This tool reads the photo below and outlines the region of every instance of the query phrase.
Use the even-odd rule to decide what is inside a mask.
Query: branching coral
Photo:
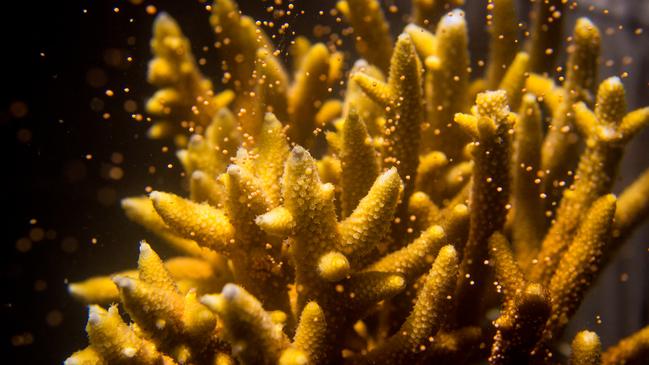
[[[491,365],[564,362],[572,364],[634,364],[649,361],[649,343],[646,328],[604,351],[595,332],[581,331],[573,341],[569,360],[556,351],[566,325],[607,261],[649,212],[649,173],[645,173],[617,199],[610,191],[626,142],[649,122],[649,107],[627,113],[624,89],[619,78],[604,79],[595,94],[600,31],[587,18],[577,20],[562,85],[555,85],[549,74],[560,45],[564,1],[536,1],[530,40],[522,46],[512,1],[496,0],[488,2],[491,51],[484,78],[471,73],[468,49],[468,31],[460,1],[413,1],[413,21],[394,42],[379,1],[342,0],[336,8],[352,25],[358,53],[362,56],[347,75],[345,97],[337,101],[334,91],[343,74],[342,51],[298,37],[291,48],[295,73],[290,75],[260,24],[241,14],[232,0],[215,0],[210,18],[221,54],[223,92],[216,94],[212,83],[199,71],[188,41],[170,16],[162,13],[155,22],[149,80],[161,89],[150,98],[146,109],[156,118],[151,137],[177,136],[179,158],[188,178],[188,193],[151,192],[149,196],[123,199],[126,215],[182,254],[163,262],[149,244],[141,242],[138,268],[69,285],[71,295],[90,305],[87,329],[90,344],[67,359],[66,364],[354,364],[481,363],[485,358]],[[501,310],[496,320],[487,321],[487,313],[496,307]],[[543,117],[552,120],[544,132]],[[187,140],[183,129],[194,133]],[[580,135],[583,145],[572,141]]]

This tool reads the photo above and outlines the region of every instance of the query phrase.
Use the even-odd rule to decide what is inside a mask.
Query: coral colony
[[[530,27],[521,30],[511,0],[489,0],[490,53],[482,79],[471,72],[466,25],[461,0],[413,0],[412,21],[394,41],[378,0],[341,0],[333,11],[349,23],[359,58],[347,73],[341,51],[297,36],[290,48],[293,72],[287,71],[262,24],[240,13],[233,0],[217,0],[209,7],[222,67],[220,92],[199,70],[188,40],[170,15],[160,14],[154,23],[148,81],[160,88],[145,105],[154,122],[148,134],[154,138],[175,137],[188,181],[189,194],[152,191],[149,196],[123,199],[125,215],[177,250],[180,255],[163,261],[148,243],[141,242],[137,269],[70,284],[70,294],[90,306],[86,329],[90,345],[70,356],[64,364],[484,364],[649,364],[649,326],[602,351],[597,333],[582,330],[573,340],[569,359],[556,350],[565,327],[602,269],[649,211],[649,170],[617,197],[610,193],[626,143],[649,122],[649,107],[628,111],[620,78],[596,80],[601,32],[586,18],[578,19],[568,38],[562,34],[562,14],[577,4],[557,0],[535,1]],[[563,75],[554,80],[555,59],[563,39],[569,41]],[[342,85],[346,88],[339,99],[335,90]]]

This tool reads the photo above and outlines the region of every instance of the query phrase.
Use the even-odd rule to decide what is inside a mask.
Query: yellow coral
[[[436,150],[443,150],[449,158],[458,159],[467,139],[453,122],[454,114],[467,111],[470,103],[470,97],[468,93],[470,61],[468,51],[468,31],[464,13],[459,10],[455,10],[442,17],[436,29],[436,49],[435,54],[426,58],[425,63],[427,74],[426,80],[427,120],[430,126],[425,130],[423,145]]]
[[[580,331],[575,337],[572,343],[572,350],[570,364],[573,365],[594,365],[601,364],[601,344],[599,338],[596,333],[589,331]]]
[[[519,292],[495,322],[496,332],[493,340],[489,362],[492,365],[529,363],[533,353],[535,345],[541,337],[545,323],[550,314],[550,299],[539,284],[529,284]]]
[[[349,113],[342,127],[340,145],[340,155],[342,172],[341,181],[342,196],[341,197],[342,215],[345,217],[349,215],[369,189],[372,182],[378,175],[378,166],[376,152],[372,146],[365,126],[355,110],[349,111]]]
[[[572,179],[570,170],[574,167],[578,147],[576,135],[575,114],[571,112],[574,103],[585,101],[592,105],[597,72],[597,61],[599,57],[600,45],[599,29],[586,18],[581,18],[576,22],[572,38],[575,43],[570,46],[565,80],[561,87],[557,87],[550,80],[533,75],[527,80],[526,87],[544,101],[551,111],[552,120],[543,143],[541,154],[542,160],[541,166],[544,173],[543,189],[546,196],[547,207],[552,209],[556,201],[560,199],[562,191],[569,185]],[[530,65],[531,70],[535,71],[534,65]],[[548,32],[553,29],[549,27]]]
[[[645,327],[633,334],[623,339],[617,344],[606,350],[602,355],[602,363],[606,365],[614,365],[642,363],[649,355],[649,327]]]
[[[154,191],[148,196],[123,199],[124,213],[181,254],[162,261],[150,244],[141,242],[138,268],[70,284],[69,293],[90,306],[87,329],[90,345],[68,357],[65,364],[358,364],[488,363],[495,365],[557,362],[560,335],[604,265],[649,212],[649,175],[647,171],[617,199],[610,193],[624,145],[649,122],[649,107],[628,112],[620,78],[605,79],[594,96],[600,40],[599,30],[585,18],[577,20],[561,85],[550,79],[559,45],[566,1],[536,1],[526,51],[519,50],[518,23],[511,0],[495,0],[488,2],[491,48],[484,77],[470,68],[467,23],[459,1],[414,0],[411,22],[393,44],[383,10],[376,0],[343,0],[329,13],[350,21],[360,59],[347,75],[339,35],[331,33],[330,42],[313,44],[301,35],[291,41],[292,70],[283,65],[282,45],[276,49],[261,27],[272,29],[275,22],[256,22],[241,13],[232,0],[217,0],[210,6],[225,90],[218,94],[198,69],[188,42],[171,16],[160,14],[155,23],[149,79],[158,89],[146,105],[155,122],[149,133],[152,137],[175,136],[189,194]],[[606,364],[643,363],[649,356],[646,328],[603,352],[597,334],[583,330],[573,341],[570,364]],[[278,5],[271,10],[278,18],[285,11]],[[545,117],[552,121],[546,132],[541,124]],[[336,92],[347,84],[342,100]],[[290,13],[300,13],[291,2]],[[578,151],[580,137],[585,149]]]
[[[477,96],[475,115],[458,115],[456,121],[475,141],[472,150],[472,155],[476,163],[473,173],[473,179],[470,204],[471,218],[468,238],[460,271],[460,281],[458,287],[459,319],[464,325],[476,319],[467,315],[479,316],[481,311],[479,303],[469,298],[478,297],[485,288],[488,266],[483,262],[488,258],[487,241],[492,234],[503,227],[506,215],[506,207],[509,195],[510,131],[513,126],[515,116],[510,112],[505,91],[500,90],[482,93]]]
[[[550,72],[553,67],[559,52],[558,46],[560,45],[563,27],[563,18],[567,2],[563,0],[546,0],[535,2],[531,15],[532,22],[531,27],[531,36],[528,42],[527,47],[532,60],[531,70],[535,72]]]
[[[364,57],[369,63],[375,65],[384,71],[387,71],[390,64],[393,43],[390,35],[388,24],[381,9],[380,2],[376,0],[342,0],[337,5],[338,9],[343,13],[353,27],[356,39],[356,47],[360,55]]]
[[[422,94],[421,63],[415,51],[412,40],[406,32],[398,37],[392,56],[389,75],[387,83],[363,73],[354,74],[354,79],[363,90],[378,104],[385,108],[386,112],[385,137],[385,144],[382,157],[384,167],[394,166],[398,168],[399,174],[404,182],[403,202],[407,200],[414,190],[415,179],[417,170],[420,141],[419,127],[423,117]],[[400,204],[398,216],[402,221],[406,219],[406,204]]]
[[[444,322],[450,305],[458,270],[458,262],[457,253],[453,247],[449,245],[442,248],[436,258],[431,269],[426,277],[425,283],[419,292],[417,301],[410,314],[399,330],[383,344],[372,351],[360,361],[374,364],[378,363],[393,364],[404,364],[411,363],[417,354],[424,351],[429,337],[435,335]]]
[[[215,95],[213,89],[212,82],[201,74],[192,54],[189,42],[182,33],[177,23],[164,12],[156,18],[154,26],[154,37],[150,45],[155,56],[149,65],[148,81],[161,88],[147,102],[146,108],[149,113],[163,118],[149,130],[149,135],[154,138],[166,137],[176,132],[179,126],[173,122],[180,119],[186,123],[185,128],[208,125],[217,110],[228,104],[235,97],[231,92]]]
[[[540,108],[534,96],[527,93],[523,98],[515,128],[515,140],[513,148],[512,167],[512,198],[513,212],[511,216],[511,229],[512,239],[518,260],[526,266],[535,256],[542,240],[547,225],[544,210],[544,206],[540,198],[541,194],[540,181],[538,177],[540,169],[540,154],[542,139],[542,125]]]
[[[616,206],[616,198],[612,195],[607,195],[597,200],[592,206],[574,239],[561,259],[556,271],[549,284],[549,291],[553,301],[553,313],[546,327],[546,335],[551,336],[561,332],[581,301],[586,290],[592,283],[593,277],[599,269],[598,265],[602,254],[602,250],[609,242]]]
[[[649,122],[649,110],[645,108],[626,114],[625,91],[619,78],[613,77],[602,82],[598,91],[595,112],[588,109],[583,102],[575,105],[575,116],[577,124],[586,136],[586,148],[581,157],[575,176],[575,183],[564,194],[556,213],[556,221],[550,229],[543,242],[537,258],[538,264],[533,267],[532,278],[547,283],[558,262],[561,253],[573,238],[578,225],[593,201],[610,190],[622,155],[624,144],[638,132],[641,127]]]
[[[518,26],[516,16],[516,8],[512,0],[490,0],[487,7],[490,12],[488,16],[488,21],[490,33],[490,55],[486,73],[487,87],[491,89],[498,87],[504,75],[506,70],[514,59],[518,46]]]

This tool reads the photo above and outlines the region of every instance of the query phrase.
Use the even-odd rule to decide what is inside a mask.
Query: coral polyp
[[[412,22],[394,39],[378,0],[341,0],[334,11],[350,23],[359,58],[348,71],[344,62],[349,53],[299,36],[290,44],[292,75],[260,22],[241,14],[233,0],[217,0],[209,7],[221,63],[220,88],[200,71],[187,38],[171,15],[161,13],[154,22],[148,80],[159,89],[145,104],[154,121],[149,137],[175,139],[189,192],[153,192],[121,201],[127,217],[150,230],[152,246],[167,242],[179,255],[163,261],[149,243],[141,241],[137,268],[69,285],[70,294],[90,306],[87,327],[89,345],[68,358],[65,364],[479,364],[639,364],[649,362],[649,337],[646,328],[604,351],[597,333],[585,330],[575,336],[569,358],[557,351],[566,326],[605,265],[649,212],[649,171],[617,197],[610,193],[626,143],[649,122],[649,107],[628,111],[624,87],[617,76],[597,82],[600,32],[586,17],[576,21],[563,77],[552,79],[555,57],[546,50],[561,49],[563,1],[535,1],[529,38],[524,46],[511,0],[489,0],[490,53],[483,77],[470,67],[467,21],[458,1],[413,1]]]

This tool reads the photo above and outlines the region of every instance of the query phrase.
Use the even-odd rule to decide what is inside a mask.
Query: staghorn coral
[[[346,77],[345,97],[338,99],[332,89],[343,76],[342,51],[297,37],[290,48],[295,74],[290,75],[261,24],[240,13],[232,0],[215,0],[210,18],[221,54],[223,92],[215,93],[213,85],[198,69],[187,40],[171,16],[162,13],[155,22],[149,80],[161,89],[150,98],[146,108],[155,119],[150,137],[174,136],[180,148],[176,153],[186,172],[188,193],[155,192],[122,200],[126,215],[181,254],[163,261],[146,241],[141,243],[138,268],[70,284],[69,293],[89,306],[87,347],[70,355],[65,364],[420,364],[526,364],[637,364],[649,361],[647,327],[603,352],[597,334],[582,330],[573,341],[569,360],[556,351],[564,329],[604,265],[649,212],[649,173],[644,174],[617,199],[610,191],[625,143],[649,122],[649,107],[627,113],[623,84],[615,77],[604,80],[595,93],[600,31],[584,17],[576,22],[565,78],[559,86],[549,76],[562,35],[564,1],[536,1],[530,39],[522,46],[510,0],[488,2],[491,51],[484,77],[471,73],[467,27],[460,1],[413,1],[413,21],[393,43],[379,1],[343,0],[336,7],[353,27],[357,50],[366,60],[357,60]],[[498,318],[488,322],[487,311],[500,308]],[[581,136],[582,144],[569,142],[568,134]],[[544,116],[552,120],[546,132],[542,126]]]

